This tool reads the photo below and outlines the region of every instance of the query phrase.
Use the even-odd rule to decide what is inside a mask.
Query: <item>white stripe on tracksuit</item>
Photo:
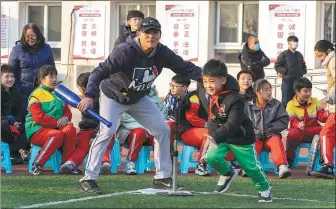
[[[101,164],[104,155],[108,145],[112,137],[116,131],[117,123],[123,112],[127,112],[131,116],[151,134],[155,137],[154,142],[154,160],[156,171],[155,179],[161,179],[171,177],[172,173],[172,163],[170,159],[170,128],[167,124],[162,114],[152,100],[145,96],[136,103],[127,105],[121,104],[112,99],[109,98],[100,90],[100,115],[112,123],[112,127],[109,128],[100,122],[100,128],[90,148],[88,159],[88,165],[84,177],[80,180],[96,180],[100,172]]]
[[[133,136],[131,145],[130,146],[130,153],[128,157],[128,160],[131,161],[131,157],[134,151],[135,144],[136,138],[136,132]]]
[[[326,143],[326,136],[322,136],[322,146],[321,144],[322,148],[323,159],[324,157],[323,161],[324,159],[324,164],[328,164],[329,162],[328,158],[327,158]]]
[[[47,144],[45,148],[40,154],[38,158],[39,159],[34,160],[36,161],[34,162],[38,164],[41,159],[50,146],[51,142],[52,143],[54,139],[54,137],[51,137]]]

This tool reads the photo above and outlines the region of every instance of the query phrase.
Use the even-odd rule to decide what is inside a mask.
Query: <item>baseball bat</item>
[[[55,89],[55,92],[56,96],[63,100],[66,103],[75,108],[77,108],[77,107],[81,100],[80,97],[69,89],[62,85],[57,85]],[[110,128],[112,125],[112,123],[108,121],[104,118],[102,117],[91,108],[87,108],[87,113],[91,116],[104,124],[108,127]]]

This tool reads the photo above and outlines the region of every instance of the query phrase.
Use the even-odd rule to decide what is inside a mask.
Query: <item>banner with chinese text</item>
[[[9,6],[5,5],[1,5],[1,58],[7,58],[9,54],[8,42],[9,34]]]
[[[269,49],[271,53],[268,55],[271,61],[271,62],[275,62],[276,59],[281,52],[288,49],[288,45],[287,40],[288,36],[294,35],[298,37],[299,41],[297,50],[301,52],[304,56],[305,32],[305,4],[300,5],[296,5],[270,4],[269,7],[269,16],[270,20],[269,24]]]
[[[104,59],[104,52],[105,46],[104,42],[105,30],[105,6],[96,7],[80,6],[76,6],[75,9],[74,41],[73,59]]]
[[[198,41],[199,9],[199,5],[188,4],[190,5],[165,5],[165,26],[165,44],[178,55],[182,57],[185,60],[194,61],[198,61]]]

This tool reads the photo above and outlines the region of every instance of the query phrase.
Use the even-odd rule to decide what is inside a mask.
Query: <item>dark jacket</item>
[[[243,70],[249,70],[253,72],[255,74],[254,81],[265,77],[264,68],[270,64],[270,60],[261,49],[257,51],[253,51],[249,48],[247,42],[243,47],[242,52],[238,57],[240,61],[242,71]]]
[[[281,102],[275,99],[272,99],[267,102],[262,110],[257,107],[255,103],[251,102],[248,103],[248,107],[247,109],[249,118],[250,118],[254,125],[254,129],[257,139],[263,140],[267,140],[270,136],[276,135],[281,136],[281,132],[287,128],[289,121],[289,117],[284,107]]]
[[[13,87],[9,89],[9,94],[1,84],[1,117],[2,119],[6,119],[8,120],[10,125],[13,125],[15,121],[16,122],[23,122],[24,116],[22,110],[23,110],[22,105],[20,93]],[[14,118],[10,117],[13,116]]]
[[[114,48],[118,45],[122,43],[126,42],[127,39],[130,34],[133,38],[136,36],[136,32],[134,31],[132,32],[129,26],[125,26],[124,33],[125,34],[120,35],[116,40],[114,44]]]
[[[274,67],[277,73],[281,73],[281,74],[285,75],[284,79],[290,79],[294,80],[301,77],[305,74],[307,73],[307,69],[305,61],[303,56],[299,51],[295,51],[295,53],[293,53],[289,50],[284,50],[286,51],[281,52],[277,58],[276,63],[275,61]]]
[[[246,145],[253,144],[255,141],[255,135],[253,127],[253,124],[246,114],[244,114],[244,101],[242,97],[239,93],[239,89],[237,80],[235,86],[229,85],[224,86],[222,92],[216,95],[211,95],[209,116],[210,122],[208,126],[209,130],[209,134],[218,144],[223,142],[231,144]],[[219,110],[217,106],[217,101],[220,108]]]
[[[166,46],[160,43],[158,45],[147,57],[140,48],[138,38],[136,37],[132,39],[130,35],[126,42],[118,45],[104,62],[100,63],[90,74],[85,96],[93,98],[98,94],[100,84],[102,92],[108,97],[122,104],[133,104],[139,101],[143,97],[148,94],[152,84],[162,71],[163,68],[168,68],[177,74],[193,80],[201,80],[201,73],[202,69],[190,62],[185,61]]]
[[[87,113],[86,112],[82,112],[82,119],[79,123],[78,125],[80,129],[80,130],[97,129],[99,128],[99,121],[96,119],[92,117]],[[99,96],[97,96],[94,100],[93,109],[95,112],[99,113]]]
[[[16,88],[20,93],[22,97],[23,101],[24,109],[26,109],[29,95],[32,93],[34,86],[34,80],[38,73],[38,69],[42,66],[47,64],[55,66],[53,55],[50,45],[46,44],[45,43],[44,47],[38,50],[33,50],[25,51],[21,45],[20,41],[17,41],[10,54],[9,58],[8,63],[14,71],[15,79],[15,84]]]

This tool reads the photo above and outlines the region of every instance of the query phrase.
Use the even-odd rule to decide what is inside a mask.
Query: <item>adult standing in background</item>
[[[124,43],[129,35],[133,36],[133,38],[136,36],[136,32],[139,28],[141,25],[142,20],[144,19],[144,15],[141,11],[137,10],[131,10],[128,12],[127,19],[127,24],[125,27],[124,34],[120,35],[117,39],[114,44],[114,48],[121,43]]]
[[[20,92],[25,115],[27,114],[27,110],[28,98],[32,92],[34,88],[34,81],[39,73],[39,68],[44,65],[51,65],[55,67],[54,57],[50,46],[45,42],[45,38],[35,23],[29,23],[23,27],[21,39],[15,43],[10,54],[8,63],[14,72],[16,89]]]
[[[303,77],[303,75],[307,73],[307,69],[305,61],[303,56],[300,52],[296,50],[298,46],[298,38],[295,36],[289,36],[287,39],[288,45],[288,49],[280,53],[274,65],[274,67],[279,77],[282,78],[282,84],[281,88],[282,94],[282,102],[285,108],[290,100],[291,101],[295,94],[293,87],[294,81],[299,78]]]
[[[247,42],[243,47],[242,52],[238,57],[240,61],[241,66],[241,70],[249,70],[253,72],[255,76],[254,75],[253,81],[264,78],[265,76],[264,67],[268,66],[270,64],[270,60],[260,48],[260,44],[258,39],[256,36],[252,35],[248,37],[248,41]]]

